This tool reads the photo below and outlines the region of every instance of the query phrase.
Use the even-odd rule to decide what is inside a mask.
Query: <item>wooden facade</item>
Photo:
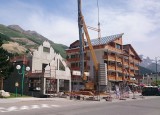
[[[98,51],[104,52],[102,56],[101,54],[102,60],[105,64],[106,62],[107,68],[107,75],[108,81],[113,82],[120,82],[125,81],[132,82],[134,81],[130,78],[133,78],[134,76],[139,74],[139,64],[141,61],[140,57],[138,55],[131,45],[130,44],[124,45],[123,46],[122,36],[120,37],[115,39],[105,44],[96,45],[96,46],[93,45],[95,52]],[[78,39],[77,41],[71,44],[69,48],[69,49],[66,50],[67,56],[68,57],[67,60],[69,62],[71,67],[71,71],[76,70],[80,70],[79,61],[79,49],[78,45],[77,47],[75,46],[79,44],[78,41],[79,43]],[[85,63],[84,65],[88,67],[88,71],[89,73],[89,68],[91,68],[88,62],[92,58],[85,55],[84,63]],[[88,53],[86,51],[90,52],[89,51],[87,46],[86,45],[84,54]],[[74,68],[72,67],[73,65],[73,63],[77,63]],[[84,70],[87,71],[87,68]],[[75,54],[75,58],[74,56]],[[78,58],[77,56],[78,54]]]

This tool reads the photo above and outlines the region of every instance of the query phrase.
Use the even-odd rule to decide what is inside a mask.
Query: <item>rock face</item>
[[[10,93],[8,92],[3,91],[5,90],[0,90],[0,97],[10,97]]]

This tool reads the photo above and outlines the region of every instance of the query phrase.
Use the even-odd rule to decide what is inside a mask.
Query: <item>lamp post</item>
[[[160,57],[155,57],[156,65],[156,85],[158,85],[157,82],[158,72],[157,68],[157,64],[159,60],[156,59],[159,58],[160,58]]]
[[[21,88],[21,96],[23,96],[23,92],[24,84],[24,78],[26,71],[29,71],[30,69],[31,68],[27,66],[26,68],[24,63],[23,62],[22,68],[22,70],[20,65],[18,65],[16,66],[16,70],[17,69],[19,74],[22,74],[22,78],[21,85],[22,83]],[[18,71],[21,69],[21,72]]]

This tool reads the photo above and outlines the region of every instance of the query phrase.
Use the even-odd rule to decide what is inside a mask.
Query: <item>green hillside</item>
[[[66,57],[65,49],[68,47],[62,44],[59,44],[55,43],[50,40],[49,40],[41,35],[37,33],[36,34],[34,33],[32,34],[27,31],[24,30],[24,32],[16,30],[17,29],[7,27],[7,26],[0,24],[0,39],[5,38],[5,41],[13,41],[13,40],[24,46],[29,49],[31,48],[35,48],[39,46],[39,45],[43,43],[44,40],[48,40],[51,44],[55,51],[56,52],[60,54],[63,58],[67,58]],[[20,38],[24,39],[25,38],[35,43],[34,45],[32,44],[25,44],[27,43],[21,40],[15,40],[10,38]]]
[[[153,71],[144,67],[140,66],[139,65],[139,70],[141,75],[145,74],[149,74],[154,73]]]

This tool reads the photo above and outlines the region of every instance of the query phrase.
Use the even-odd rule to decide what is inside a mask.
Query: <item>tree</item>
[[[1,47],[3,43],[0,39],[0,90],[4,89],[3,88],[3,80],[7,78],[11,73],[13,71],[13,67],[12,64],[11,64],[9,59],[11,59],[9,58],[13,56],[11,55],[13,54],[9,53]]]

